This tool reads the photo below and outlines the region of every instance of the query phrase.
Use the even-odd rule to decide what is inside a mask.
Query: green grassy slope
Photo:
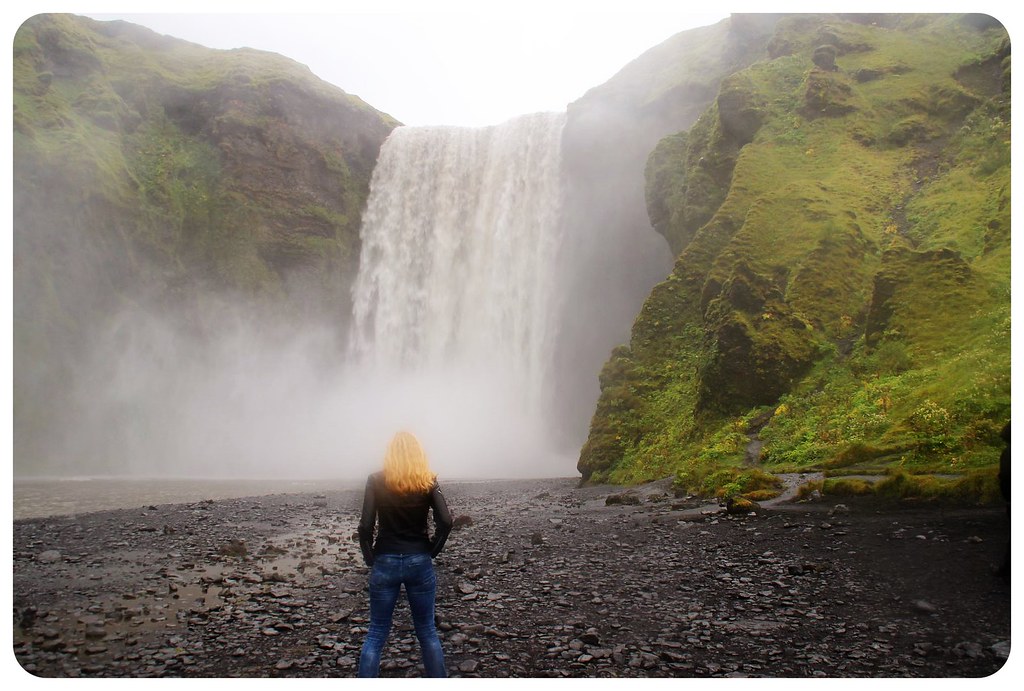
[[[17,33],[14,45],[14,99],[16,196],[27,205],[44,196],[49,207],[65,198],[51,191],[72,192],[81,200],[99,199],[131,217],[131,236],[119,238],[162,267],[190,271],[190,277],[207,279],[218,285],[270,290],[292,264],[307,263],[323,270],[329,261],[352,264],[358,238],[359,216],[379,144],[397,123],[355,98],[317,79],[307,68],[281,56],[252,50],[214,51],[121,22],[103,23],[69,15],[40,15],[29,20]],[[18,225],[36,233],[33,216]],[[69,203],[60,212],[76,210]]]
[[[359,253],[358,228],[379,146],[398,122],[314,76],[307,68],[281,56],[248,49],[217,51],[163,36],[134,25],[58,14],[34,16],[18,29],[13,46],[15,458],[32,458],[33,440],[44,439],[75,375],[76,359],[96,327],[126,305],[145,301],[177,306],[214,294],[242,294],[267,303],[317,304],[315,293],[332,298],[319,301],[324,310],[346,314],[347,286],[354,277]]]
[[[757,430],[764,444],[761,462],[770,470],[858,468],[943,471],[991,470],[999,458],[999,430],[1009,418],[1010,336],[1009,44],[1005,29],[981,17],[940,15],[867,17],[796,15],[779,22],[764,59],[724,80],[716,102],[689,131],[663,139],[648,160],[648,202],[653,222],[678,254],[674,272],[652,291],[634,325],[630,344],[616,349],[601,373],[602,392],[578,466],[585,479],[628,483],[676,474],[682,486],[712,491],[744,469],[745,447]]]

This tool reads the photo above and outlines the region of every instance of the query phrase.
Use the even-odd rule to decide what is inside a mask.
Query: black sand
[[[633,490],[641,503],[607,506],[604,499],[623,490],[609,487],[576,488],[574,479],[445,484],[453,514],[471,517],[472,524],[454,531],[438,562],[437,618],[451,676],[690,677],[696,676],[837,677],[981,677],[1000,670],[1010,647],[1010,589],[992,573],[1005,549],[1010,529],[1003,507],[946,509],[917,504],[887,505],[861,500],[782,504],[751,515],[731,516],[674,498],[663,481]],[[354,490],[318,494],[292,494],[159,506],[14,522],[14,654],[25,670],[46,677],[322,677],[353,676],[367,618],[366,571],[353,538],[360,498]],[[401,604],[383,660],[382,676],[417,676],[422,674],[408,610]]]

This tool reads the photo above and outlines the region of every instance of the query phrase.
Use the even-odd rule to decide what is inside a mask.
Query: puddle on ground
[[[25,630],[20,626],[14,626],[14,644],[61,640],[65,649],[77,647],[80,658],[106,653],[109,644],[133,645],[140,634],[167,632],[186,629],[186,619],[217,611],[230,601],[232,589],[262,591],[284,586],[313,586],[329,582],[362,562],[358,544],[340,536],[353,534],[353,526],[332,526],[326,530],[314,528],[303,532],[276,536],[256,546],[244,557],[224,556],[221,561],[167,566],[166,578],[161,579],[160,584],[126,597],[124,593],[110,593],[93,598],[88,608],[68,610],[52,609],[49,615]]]

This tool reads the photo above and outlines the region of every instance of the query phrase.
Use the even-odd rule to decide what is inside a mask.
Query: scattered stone
[[[27,629],[32,627],[36,620],[38,612],[37,608],[34,606],[28,606],[21,610],[20,615],[19,623],[22,629]]]
[[[617,494],[613,494],[606,497],[605,501],[605,505],[609,506],[614,505],[637,505],[641,504],[639,496],[631,492],[624,492]]]
[[[990,646],[990,649],[995,656],[1000,660],[1007,660],[1010,652],[1010,641],[1001,641]]]
[[[53,652],[66,646],[65,642],[59,638],[45,639],[39,646],[40,649],[46,652]]]
[[[725,504],[727,514],[747,514],[762,508],[757,503],[741,496],[733,496],[727,498]]]
[[[924,614],[935,614],[938,610],[934,605],[924,600],[919,599],[912,602],[913,609]]]
[[[87,626],[85,630],[85,635],[86,639],[95,640],[102,639],[107,636],[107,632],[103,623],[95,623]]]
[[[48,550],[41,553],[37,556],[37,562],[49,564],[61,561],[62,557],[61,552],[54,550]]]
[[[452,525],[453,530],[457,529],[461,529],[473,525],[473,520],[471,516],[465,515],[459,515],[454,517]]]
[[[243,557],[248,554],[248,549],[245,540],[237,539],[233,539],[219,547],[219,553],[224,556]]]
[[[487,531],[467,531],[452,541],[437,562],[439,628],[453,675],[513,677],[903,677],[986,676],[997,670],[1009,653],[1008,587],[988,575],[985,565],[1002,556],[1001,522],[972,512],[966,522],[943,521],[926,506],[891,514],[873,504],[850,520],[843,509],[790,504],[746,516],[700,516],[704,503],[699,497],[667,522],[646,520],[670,509],[647,503],[639,520],[623,520],[603,508],[601,488],[557,491],[541,503],[532,491],[498,492],[477,484],[451,492],[458,504],[488,517]],[[153,536],[149,545],[134,542],[140,530],[136,513],[100,512],[73,520],[15,521],[14,654],[23,668],[43,677],[257,676],[353,676],[368,623],[367,573],[358,548],[344,539],[357,519],[357,500],[351,514],[310,510],[310,498],[276,497],[219,502],[197,513],[195,504],[161,506],[160,520],[178,529],[172,540]],[[383,676],[414,677],[423,673],[406,597],[401,597],[382,663]],[[233,532],[247,536],[258,554],[242,561],[225,560],[218,549]],[[48,577],[37,555],[52,544],[63,552],[60,578]],[[962,558],[965,562],[944,580],[922,580],[930,565]],[[929,536],[929,544],[889,541],[892,532]],[[841,543],[836,528],[819,529],[825,516],[836,527],[856,526]],[[552,548],[512,551],[526,541]],[[942,605],[916,606],[914,598],[923,595]],[[347,499],[330,496],[329,505],[345,507]]]
[[[981,645],[976,642],[970,641],[958,643],[955,647],[955,652],[960,655],[973,659],[979,658],[983,653],[983,649]]]

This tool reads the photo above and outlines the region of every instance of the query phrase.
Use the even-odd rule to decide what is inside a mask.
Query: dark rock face
[[[827,117],[840,117],[854,111],[855,107],[850,101],[852,90],[842,77],[832,72],[817,70],[813,70],[808,75],[806,83],[805,102],[802,112],[809,118],[822,116]]]
[[[759,103],[749,87],[745,88],[741,80],[733,78],[724,81],[716,101],[722,132],[735,141],[737,145],[741,146],[752,141],[763,120],[764,115]]]
[[[72,176],[96,166],[100,176],[84,191],[107,205],[93,222],[117,225],[131,212],[133,194],[141,197],[135,205],[165,215],[152,231],[169,234],[176,221],[186,226],[202,224],[204,232],[221,234],[239,250],[253,246],[269,270],[259,285],[246,284],[244,276],[148,248],[147,225],[122,237],[122,256],[143,249],[153,266],[132,267],[137,273],[174,270],[221,288],[266,289],[272,283],[283,283],[290,270],[313,270],[323,281],[342,285],[351,280],[358,251],[359,218],[379,146],[397,122],[351,96],[318,80],[305,68],[285,58],[253,50],[215,51],[172,39],[156,40],[140,27],[62,15],[38,15],[19,29],[15,93],[27,95],[18,119],[26,136],[16,143],[17,197],[24,200],[76,182]],[[148,150],[162,146],[164,160],[186,146],[210,156],[209,165],[216,166],[216,184],[205,191],[218,197],[203,204],[247,202],[244,222],[223,215],[174,218],[172,182],[149,170]],[[96,121],[114,135],[109,148],[93,151],[79,162],[74,135],[86,136]],[[15,227],[16,234],[39,233],[44,220],[27,204]],[[67,89],[88,81],[90,97],[67,102],[55,90],[54,79]],[[64,162],[48,158],[42,151],[53,138],[67,141]],[[325,256],[314,239],[327,239],[345,251]],[[129,70],[135,52],[149,50],[137,73]],[[86,225],[77,231],[87,239],[97,237],[101,230]],[[64,114],[49,122],[40,116],[44,106]],[[233,219],[246,238],[230,238]],[[167,78],[162,60],[174,65],[175,79]],[[45,95],[32,82],[47,75]],[[151,289],[166,289],[147,275],[135,277],[155,284]],[[204,163],[193,156],[188,164],[194,169]],[[141,179],[142,190],[132,184],[129,178]],[[175,269],[174,259],[187,264]]]
[[[767,15],[735,15],[715,25],[683,32],[637,58],[606,83],[588,92],[570,106],[562,144],[567,185],[565,213],[567,250],[586,259],[581,264],[591,268],[570,279],[565,303],[573,306],[560,321],[563,340],[557,361],[572,361],[578,370],[598,372],[610,349],[628,338],[629,326],[651,288],[670,271],[672,254],[651,227],[659,221],[648,217],[643,174],[650,153],[664,136],[689,128],[717,96],[720,79],[755,60],[779,16]],[[585,380],[561,383],[558,394],[565,409],[591,408],[598,393],[592,376]],[[735,120],[740,137],[754,126],[755,110],[739,104]],[[566,430],[569,438],[582,438],[585,429]],[[592,363],[590,367],[579,367],[580,362]]]
[[[731,411],[774,402],[813,363],[816,347],[806,324],[785,300],[782,292],[775,282],[757,273],[747,263],[739,262],[733,268],[732,274],[721,287],[712,279],[705,286],[703,301],[705,322],[709,331],[714,334],[716,349],[701,371],[701,407],[725,411]]]
[[[689,128],[662,139],[648,157],[646,201],[652,222],[678,255],[671,275],[652,290],[634,322],[629,345],[614,350],[599,378],[602,392],[577,466],[586,481],[629,483],[679,473],[682,477],[743,459],[738,442],[721,446],[737,418],[756,416],[760,407],[800,408],[801,420],[820,419],[799,397],[837,384],[846,394],[833,396],[833,427],[844,430],[855,386],[873,384],[875,375],[894,376],[925,364],[914,357],[944,358],[975,347],[951,336],[968,313],[978,332],[1002,339],[1008,327],[997,293],[1005,296],[1008,204],[1008,47],[1001,31],[991,25],[967,26],[959,15],[903,16],[792,15],[777,21],[760,60],[721,79],[717,100]],[[761,456],[767,463],[796,456],[830,462],[862,447],[842,433],[826,435],[828,451],[805,452],[810,428],[771,422]],[[993,366],[976,427],[989,430],[1008,413],[1007,373]],[[882,397],[885,419],[874,417],[871,448],[887,448],[881,437],[904,426]],[[949,66],[936,71],[922,40],[938,50],[962,41],[977,48],[950,55]],[[974,389],[942,392],[948,404],[960,406]],[[908,394],[926,408],[937,391],[921,387]],[[899,180],[879,172],[895,160],[909,174]],[[978,351],[1004,353],[1007,342],[993,340]],[[938,387],[961,387],[952,377]]]
[[[700,399],[702,407],[724,412],[729,412],[772,403],[792,387],[793,382],[806,372],[813,363],[815,348],[811,341],[798,342],[788,347],[782,339],[763,337],[743,320],[733,316],[714,331],[717,345],[715,357],[701,373]]]
[[[837,53],[835,46],[831,45],[822,45],[815,49],[812,55],[812,60],[816,66],[825,71],[836,71],[838,68],[835,61]]]

